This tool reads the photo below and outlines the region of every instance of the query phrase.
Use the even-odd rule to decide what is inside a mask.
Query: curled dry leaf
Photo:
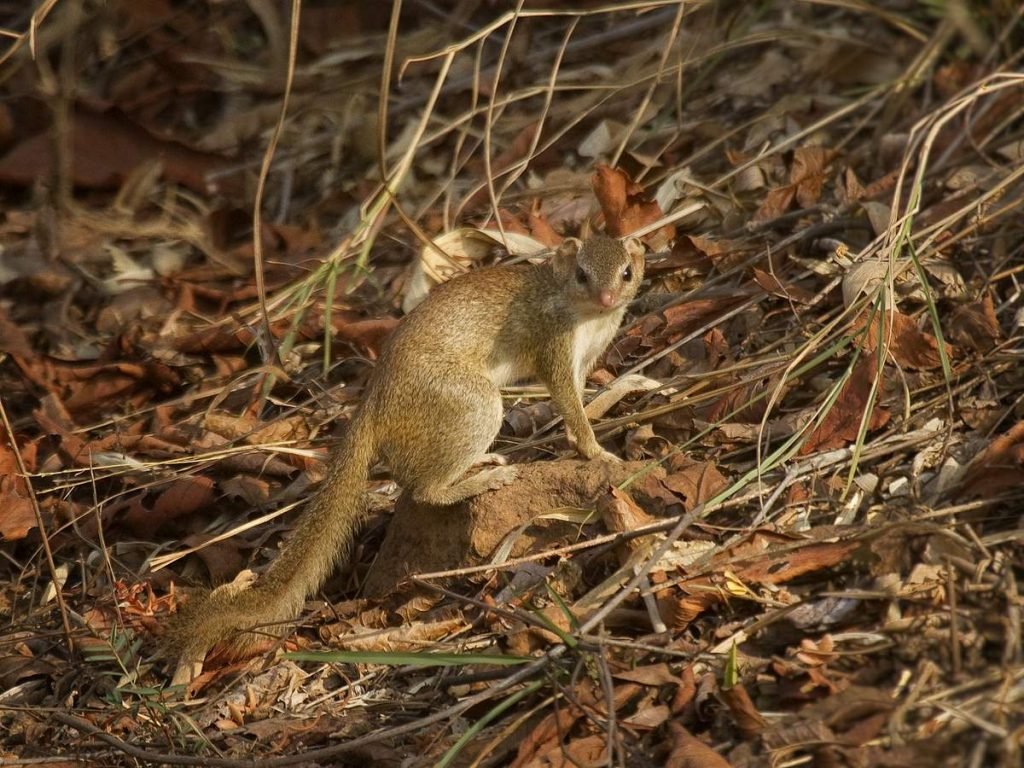
[[[424,299],[432,287],[470,269],[473,264],[483,261],[498,248],[506,248],[509,254],[516,256],[532,256],[548,250],[544,244],[524,234],[506,231],[503,237],[501,232],[472,228],[461,228],[441,234],[421,250],[420,256],[413,266],[412,274],[406,285],[402,306],[403,312],[408,313]]]
[[[672,749],[664,764],[666,768],[731,768],[730,763],[706,744],[695,737],[681,725],[675,722],[670,722],[670,729],[673,745]]]
[[[799,649],[795,654],[797,659],[806,666],[820,666],[835,660],[837,656],[831,635],[826,634],[817,641],[807,637],[801,639]]]
[[[631,531],[657,522],[657,519],[649,515],[639,507],[629,494],[617,488],[613,488],[610,493],[604,496],[599,502],[598,506],[606,527],[609,531],[614,533]],[[629,540],[624,543],[625,550],[630,553],[649,546],[651,542],[657,540],[654,534]],[[628,553],[621,558],[624,563],[628,558]]]
[[[603,391],[587,404],[584,409],[589,419],[593,420],[600,418],[627,395],[637,392],[649,392],[662,387],[662,383],[641,374],[630,374],[614,381]]]
[[[663,212],[657,201],[647,196],[642,186],[636,184],[624,170],[598,163],[591,182],[605,219],[605,229],[610,236],[623,237],[662,218]],[[642,238],[654,250],[663,250],[675,236],[675,226],[669,224]]]
[[[508,234],[515,234],[525,236],[553,250],[561,244],[564,238],[554,228],[541,208],[541,199],[533,199],[530,209],[525,212],[517,213],[504,208],[498,209],[498,218],[501,223],[500,230]],[[497,233],[495,228],[489,231]]]
[[[723,688],[719,692],[719,696],[726,704],[743,738],[747,740],[755,739],[762,733],[766,726],[766,720],[759,712],[745,689],[740,683],[727,689]]]
[[[528,437],[553,420],[557,415],[550,401],[544,400],[511,408],[506,414],[504,420],[505,428],[517,437]]]
[[[847,166],[843,173],[843,183],[839,190],[840,194],[840,199],[847,205],[857,202],[863,198],[864,194],[864,188],[857,176],[855,170],[851,167]]]
[[[671,702],[670,708],[673,714],[677,715],[681,713],[693,702],[697,692],[697,682],[692,664],[687,664],[679,673],[678,687]]]

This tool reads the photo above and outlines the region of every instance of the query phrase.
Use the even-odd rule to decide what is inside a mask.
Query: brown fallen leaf
[[[184,476],[174,481],[158,495],[151,510],[146,508],[140,501],[130,507],[124,518],[126,524],[134,534],[144,539],[151,539],[162,525],[173,520],[190,514],[211,504],[214,498],[214,484],[212,479],[201,476]]]
[[[32,504],[29,499],[19,495],[15,481],[8,477],[0,477],[0,534],[0,538],[9,541],[15,541],[25,538],[30,530],[37,526],[37,522]]]
[[[9,541],[19,540],[27,536],[29,531],[37,526],[37,520],[30,496],[27,481],[21,474],[18,461],[10,442],[7,431],[0,427],[0,538]],[[28,471],[32,472],[35,468],[35,445],[20,449],[22,459]]]
[[[777,370],[765,367],[763,376],[757,376],[763,371],[755,370],[745,375],[746,381],[724,392],[710,407],[706,413],[706,419],[712,423],[721,424],[723,428],[730,424],[743,424],[755,426],[757,434],[761,431],[761,422],[769,404],[769,398],[764,396],[767,393],[777,394],[780,399],[796,384],[792,381],[783,381]],[[776,424],[768,423],[775,435]]]
[[[1024,420],[1013,426],[1008,432],[995,438],[983,452],[972,461],[956,493],[959,498],[991,498],[1005,491],[1024,487]]]
[[[747,296],[731,294],[689,301],[671,306],[662,311],[665,324],[664,328],[659,333],[671,342],[698,329],[712,320],[716,317],[724,314],[746,300]]]
[[[780,548],[771,536],[766,533],[760,533],[745,542],[741,542],[740,546],[753,544],[765,547],[764,552],[741,564],[732,562],[731,569],[742,582],[754,584],[776,585],[788,582],[805,575],[840,565],[862,545],[857,541],[809,542],[799,545],[784,545]],[[729,558],[734,559],[739,556],[737,552],[729,552]],[[723,566],[730,561],[722,559]],[[716,557],[712,563],[720,560]]]
[[[837,153],[833,150],[818,146],[798,147],[794,152],[794,156],[790,171],[790,182],[796,189],[795,194],[798,204],[803,208],[809,208],[817,204],[820,198],[826,176],[826,172],[829,164]]]
[[[668,720],[671,714],[669,706],[662,704],[642,706],[634,713],[622,719],[622,722],[626,727],[644,730],[651,730],[658,727]]]
[[[867,332],[861,337],[861,345],[867,352],[873,352],[878,349],[880,341],[885,344],[888,355],[899,365],[905,368],[916,370],[936,369],[941,366],[938,340],[932,335],[919,330],[914,319],[895,310],[890,312],[883,311],[875,314],[869,321],[867,313],[863,314],[855,323],[854,333]],[[947,358],[952,355],[952,347],[947,343],[943,343]]]
[[[237,175],[225,174],[215,179],[217,172],[226,170],[232,162],[221,156],[192,149],[178,142],[157,137],[138,126],[118,110],[95,112],[80,108],[75,110],[70,150],[72,182],[78,187],[108,189],[116,188],[143,163],[159,161],[167,178],[200,193],[217,192],[239,193]],[[48,129],[23,140],[0,159],[0,183],[26,186],[50,175],[54,142]]]
[[[743,738],[747,740],[757,739],[766,726],[766,720],[757,709],[746,690],[740,683],[729,688],[723,688],[719,690],[719,696],[729,709],[733,719]]]
[[[796,658],[806,666],[820,666],[832,661],[836,660],[837,656],[831,635],[826,634],[817,642],[813,638],[805,637],[800,640],[800,650],[796,652]]]
[[[995,312],[991,293],[987,293],[980,301],[959,307],[953,312],[949,322],[949,337],[960,347],[983,353],[990,351],[1002,339],[1001,329]]]
[[[792,184],[773,189],[768,192],[752,219],[753,223],[763,223],[771,221],[779,217],[789,209],[796,195],[796,187]]]
[[[864,188],[852,167],[847,166],[844,171],[843,176],[843,183],[840,189],[841,199],[845,204],[850,205],[863,199],[865,192]]]
[[[223,479],[219,483],[220,487],[226,498],[238,498],[243,500],[248,506],[257,507],[267,503],[270,499],[271,493],[271,486],[266,480],[260,477],[245,475],[237,475]]]
[[[707,501],[728,486],[728,481],[713,463],[697,461],[677,455],[670,461],[669,472],[662,481],[665,486],[683,500],[685,511],[691,511],[697,506]]]
[[[658,521],[640,508],[628,493],[618,488],[614,488],[600,500],[598,506],[607,529],[611,532],[622,532],[631,531]]]
[[[570,705],[566,707],[562,707],[544,717],[519,744],[516,757],[510,765],[510,768],[525,768],[529,766],[544,765],[538,761],[550,751],[553,746],[560,744],[564,734],[568,733],[572,726],[583,716],[583,712],[577,707]]]
[[[208,581],[212,584],[219,584],[228,582],[245,567],[245,558],[239,550],[239,546],[235,538],[206,545],[211,534],[194,534],[183,539],[182,544],[186,547],[198,547],[205,544],[196,553],[206,567],[209,577]]]
[[[213,411],[204,416],[203,426],[213,432],[229,440],[242,440],[250,445],[307,440],[310,435],[309,427],[303,414],[297,414],[265,422],[247,415],[239,416],[221,411]]]
[[[725,600],[729,583],[740,583],[748,585],[778,585],[803,576],[840,565],[862,545],[859,541],[799,542],[787,536],[758,530],[728,548],[716,554],[707,565],[708,575],[701,575],[682,580],[678,585],[682,593],[676,599],[672,612],[673,629],[680,630],[709,608]]]
[[[864,412],[867,407],[873,380],[879,374],[877,358],[870,354],[862,358],[843,387],[831,409],[820,424],[807,438],[798,455],[808,455],[817,451],[824,451],[846,446],[857,438]],[[891,416],[889,411],[880,406],[876,400],[867,425],[868,432],[879,429],[887,424]]]
[[[670,707],[673,714],[678,715],[682,713],[691,703],[695,698],[697,691],[697,686],[696,679],[692,664],[688,664],[680,671],[679,678],[679,685],[673,698]]]
[[[531,207],[528,217],[528,233],[535,239],[553,249],[558,247],[564,238],[556,231],[540,208],[540,201],[538,198]]]
[[[390,317],[349,320],[343,317],[333,319],[332,326],[336,339],[348,342],[365,351],[374,359],[378,357],[386,340],[397,326],[400,320],[394,317]]]
[[[17,324],[10,320],[4,307],[0,305],[0,352],[23,358],[23,365],[31,364],[35,359],[35,354],[31,343],[21,327]]]
[[[786,300],[809,305],[816,295],[797,284],[785,284],[775,275],[764,271],[755,267],[753,271],[755,281],[767,292]]]
[[[672,721],[669,725],[673,744],[672,749],[664,764],[665,768],[731,768],[730,763],[706,744],[695,737],[681,725]]]
[[[184,476],[172,482],[156,499],[153,511],[158,518],[171,519],[192,513],[211,503],[214,496],[212,479],[202,476]]]
[[[723,245],[716,240],[696,235],[682,235],[676,239],[668,256],[661,261],[652,263],[645,273],[652,277],[661,271],[668,270],[690,276],[702,277],[708,275],[715,266],[715,258],[723,251]]]
[[[608,234],[614,237],[623,237],[661,218],[663,213],[658,203],[646,195],[644,189],[633,181],[625,171],[602,164],[597,164],[591,182],[605,219],[605,227]],[[645,236],[644,240],[656,250],[670,241],[675,235],[675,225],[667,225]]]
[[[681,685],[680,678],[671,671],[667,663],[662,662],[642,666],[631,669],[614,672],[612,676],[616,679],[629,681],[652,687],[659,687],[665,685]]]

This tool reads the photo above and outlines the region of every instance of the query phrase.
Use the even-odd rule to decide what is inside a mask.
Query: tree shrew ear
[[[628,237],[622,242],[629,256],[634,259],[642,258],[645,253],[645,248],[639,239],[635,237]]]
[[[578,238],[568,237],[559,245],[554,254],[553,258],[555,267],[561,274],[567,274],[576,268],[576,258],[582,246],[582,242]]]

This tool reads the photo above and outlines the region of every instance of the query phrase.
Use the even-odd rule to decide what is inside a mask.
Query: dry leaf
[[[799,205],[803,208],[810,208],[816,205],[820,197],[826,176],[826,171],[830,162],[836,155],[835,151],[822,147],[813,146],[797,148],[794,152],[794,156],[790,171],[790,183],[796,187],[795,195]]]
[[[1019,422],[1007,432],[994,439],[990,445],[970,464],[957,492],[959,498],[992,498],[1007,490],[1024,488],[1024,422]]]
[[[598,164],[592,177],[592,185],[605,219],[605,229],[610,236],[623,237],[662,218],[663,212],[657,202],[647,196],[641,186],[633,182],[625,171],[602,164]],[[662,250],[675,235],[675,226],[667,225],[643,238],[653,250]]]
[[[816,295],[796,284],[784,285],[777,276],[755,267],[753,271],[755,281],[766,291],[789,301],[806,304],[810,304],[814,299]]]
[[[728,482],[713,463],[696,461],[683,457],[678,457],[672,461],[670,473],[661,481],[665,486],[679,496],[683,501],[686,511],[690,512],[698,505],[706,502],[728,486]]]
[[[914,370],[927,370],[942,367],[938,341],[935,336],[919,330],[914,319],[895,310],[890,312],[880,312],[875,315],[868,326],[866,336],[862,336],[862,346],[873,358],[880,339],[884,339],[889,357],[902,367]],[[867,313],[859,318],[855,332],[862,330],[867,320]],[[952,357],[952,347],[944,342],[944,348],[947,358]]]
[[[808,455],[815,452],[844,447],[857,438],[875,377],[879,374],[876,356],[870,354],[861,358],[843,387],[832,407],[821,424],[808,436],[798,455]],[[876,398],[873,411],[868,419],[867,432],[879,429],[889,422],[890,413],[879,405]]]
[[[4,429],[0,427],[0,538],[9,541],[19,540],[25,537],[31,529],[37,527],[37,520],[25,478],[21,476],[16,456],[10,446],[8,435]],[[35,458],[34,450],[22,452],[22,458],[30,472],[34,470]]]
[[[503,234],[497,231],[465,227],[447,232],[434,238],[431,243],[422,249],[419,258],[414,264],[412,274],[407,282],[402,303],[403,312],[408,313],[424,299],[432,287],[470,269],[473,265],[483,261],[497,249],[503,248],[513,255],[532,256],[548,250],[544,244],[526,235],[507,231]]]
[[[954,311],[950,319],[949,337],[961,347],[983,353],[990,351],[1002,338],[1001,329],[995,312],[991,293],[986,293],[981,301],[958,307]]]
[[[692,735],[681,725],[675,722],[670,722],[670,730],[673,745],[672,749],[664,764],[665,768],[731,768],[730,763],[710,747]]]
[[[791,184],[770,190],[751,219],[755,223],[763,223],[771,221],[779,217],[789,209],[796,195],[796,187]]]
[[[766,720],[759,712],[745,689],[740,683],[729,688],[720,689],[719,696],[726,704],[743,738],[748,740],[757,739],[766,727]]]
[[[115,109],[98,113],[79,108],[74,114],[70,148],[72,179],[77,187],[114,189],[128,178],[141,164],[159,161],[167,178],[182,184],[197,192],[206,193],[216,189],[226,193],[236,192],[239,176],[227,173],[214,180],[215,173],[226,169],[231,161],[218,155],[194,150],[178,142],[155,137]],[[48,130],[25,139],[0,160],[0,183],[28,185],[51,173],[53,141]]]

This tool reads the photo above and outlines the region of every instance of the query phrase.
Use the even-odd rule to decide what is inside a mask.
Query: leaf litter
[[[55,3],[11,13],[0,114],[0,537],[3,557],[0,760],[312,765],[349,759],[383,765],[1019,766],[1024,742],[1021,503],[1024,498],[1024,172],[1020,163],[1022,10],[1014,4],[649,4],[504,10],[490,3],[402,4],[393,35],[387,5],[304,3],[294,49],[285,4],[114,3]],[[188,585],[225,582],[272,559],[357,403],[374,361],[401,314],[454,271],[527,257],[592,231],[641,235],[648,248],[648,283],[590,382],[597,436],[628,463],[609,475],[573,460],[543,391],[527,384],[507,389],[508,418],[495,447],[525,468],[521,482],[448,511],[415,509],[381,472],[368,485],[373,513],[351,553],[274,653],[228,665],[213,657],[188,692],[166,688],[173,669],[156,654],[162,629]],[[344,663],[294,662],[277,652],[341,647],[367,655]],[[287,91],[289,99],[254,229],[258,173]],[[441,669],[408,661],[431,651],[467,660]],[[485,665],[496,654],[527,657],[514,667]]]

